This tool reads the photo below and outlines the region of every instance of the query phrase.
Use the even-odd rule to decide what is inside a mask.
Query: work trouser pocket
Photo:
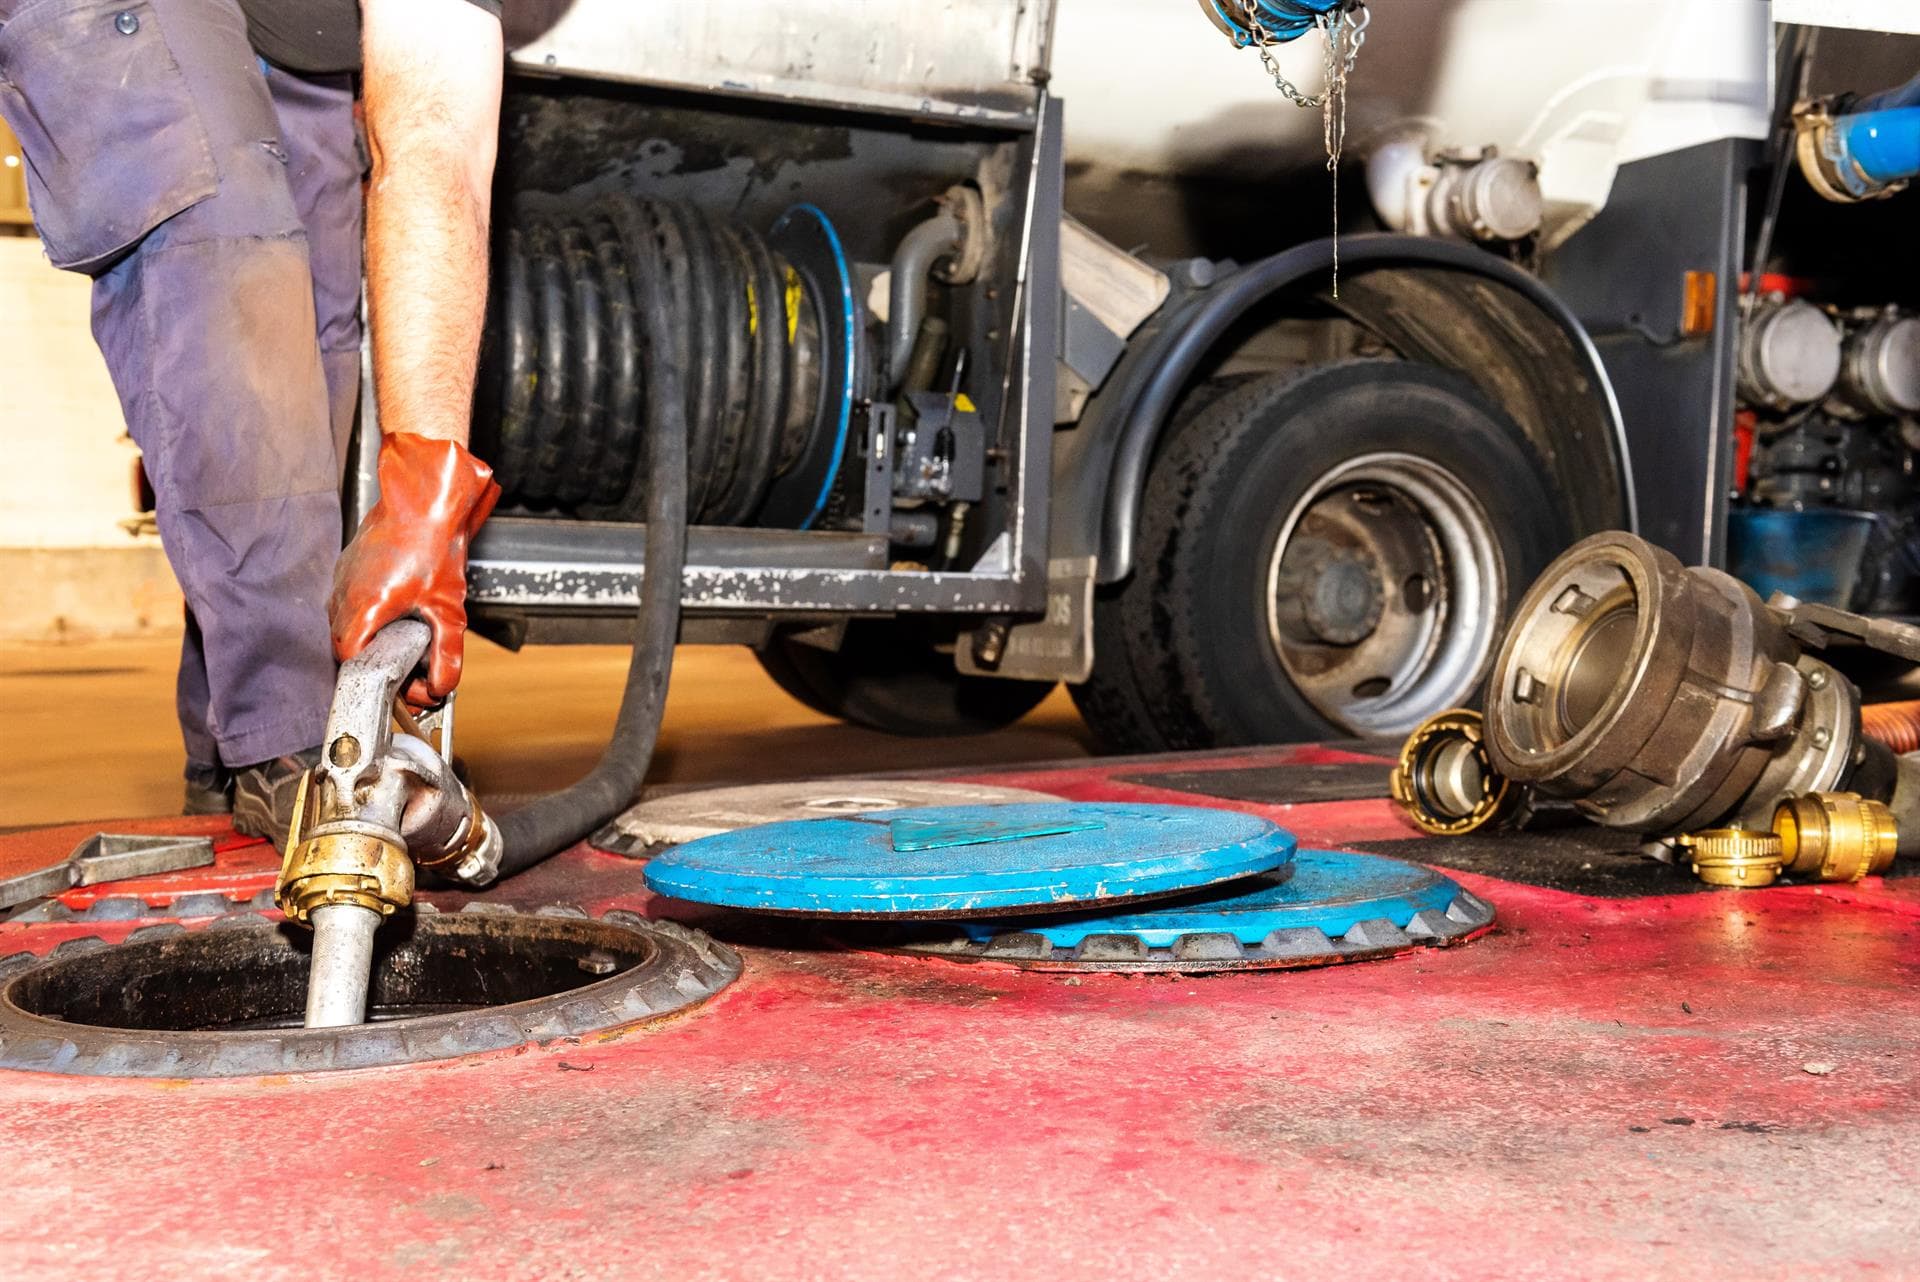
[[[31,210],[48,256],[56,266],[92,274],[101,271],[160,223],[215,194],[219,175],[192,95],[151,4],[141,0],[41,0],[22,9],[0,29],[0,110],[19,138],[25,163]]]

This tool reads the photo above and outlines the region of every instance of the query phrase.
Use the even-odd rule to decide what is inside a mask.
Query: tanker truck
[[[473,438],[506,492],[471,554],[468,603],[475,630],[508,647],[627,640],[644,565],[650,368],[669,360],[682,372],[689,500],[680,642],[748,645],[785,690],[820,712],[901,735],[952,734],[1008,725],[1063,682],[1108,747],[1144,751],[1402,734],[1432,712],[1474,700],[1511,605],[1554,554],[1597,529],[1633,528],[1693,563],[1726,560],[1730,495],[1897,509],[1909,467],[1904,390],[1830,414],[1800,369],[1809,340],[1850,354],[1874,325],[1908,340],[1912,242],[1891,233],[1901,205],[1813,212],[1797,178],[1774,205],[1776,267],[1742,288],[1769,173],[1782,167],[1768,6],[1706,0],[1381,2],[1354,51],[1355,9],[1271,49],[1273,69],[1234,36],[1237,0],[962,0],[906,13],[829,0],[642,6],[582,2],[510,6],[493,284]],[[1310,101],[1326,88],[1328,36],[1347,54],[1344,139],[1275,87],[1276,71]],[[1839,215],[1877,246],[1871,268],[1841,264],[1830,231]],[[372,502],[371,450],[348,478],[350,516]],[[1875,442],[1834,463],[1813,457],[1833,434]]]

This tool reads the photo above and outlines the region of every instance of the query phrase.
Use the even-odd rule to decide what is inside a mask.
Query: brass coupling
[[[416,878],[406,847],[394,835],[374,825],[349,821],[336,821],[307,829],[311,775],[302,779],[276,890],[276,902],[288,920],[306,926],[313,909],[329,904],[349,904],[375,911],[384,917],[411,903]]]
[[[1780,876],[1784,862],[1781,839],[1771,832],[1729,828],[1705,830],[1677,837],[1673,843],[1689,854],[1694,873],[1703,881],[1716,886],[1755,888],[1772,885]]]
[[[1404,744],[1390,779],[1391,796],[1404,814],[1420,830],[1435,835],[1460,835],[1487,826],[1505,815],[1520,792],[1496,769],[1486,748],[1483,715],[1468,709],[1454,709],[1433,715],[1415,729]]]
[[[1856,882],[1868,875],[1884,873],[1893,862],[1899,835],[1894,815],[1885,804],[1850,793],[1813,793],[1786,798],[1774,810],[1773,829],[1781,844],[1786,872],[1825,881]]]

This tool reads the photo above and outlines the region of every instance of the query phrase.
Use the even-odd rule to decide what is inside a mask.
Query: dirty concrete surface
[[[182,753],[173,708],[177,638],[160,636],[144,639],[0,646],[0,720],[16,750],[0,783],[0,828],[97,818],[167,814],[179,808]],[[749,651],[738,647],[682,647],[677,658],[659,751],[648,777],[650,785],[751,782],[813,775],[1010,763],[1088,755],[1093,743],[1063,687],[1015,727],[991,735],[943,740],[904,740],[842,724],[801,706],[766,677]],[[470,644],[459,703],[458,747],[482,796],[517,796],[563,787],[591,768],[611,731],[629,655],[624,647],[551,647],[512,654],[477,640]]]

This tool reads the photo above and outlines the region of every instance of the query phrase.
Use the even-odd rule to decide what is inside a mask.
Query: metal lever
[[[1827,649],[1836,638],[1852,640],[1872,649],[1915,663],[1920,663],[1920,627],[1890,619],[1863,615],[1816,603],[1803,602],[1783,592],[1775,592],[1766,604],[1794,639],[1811,648]]]

